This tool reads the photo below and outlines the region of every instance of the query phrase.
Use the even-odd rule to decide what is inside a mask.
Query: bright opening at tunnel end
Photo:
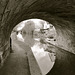
[[[30,20],[26,20],[18,24],[13,30],[17,31],[16,32],[12,32],[11,35],[11,39],[13,40],[13,44],[16,36],[16,40],[20,42],[18,43],[23,43],[30,47],[36,60],[41,71],[43,75],[47,74],[52,68],[55,62],[56,57],[55,54],[55,50],[52,46],[51,44],[55,45],[56,43],[55,38],[56,40],[56,31],[54,26],[48,22],[40,19],[28,19]],[[36,67],[35,68],[36,70]]]

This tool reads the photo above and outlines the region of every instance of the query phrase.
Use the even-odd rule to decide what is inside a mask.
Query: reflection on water
[[[29,35],[27,34],[23,37],[24,39],[25,44],[29,46],[30,47],[34,45],[34,40],[32,36],[33,35]]]
[[[44,48],[45,47],[42,43],[41,44],[39,40],[39,42],[35,42],[35,43],[31,48],[36,59],[41,70],[43,75],[47,74],[51,69],[53,67],[54,63],[55,62],[51,60],[50,57],[52,58],[50,55],[49,57],[50,53],[45,51]]]
[[[21,34],[19,34],[18,33],[18,38],[19,36],[20,35],[20,38],[18,39],[24,40],[25,44],[29,46],[30,48],[31,46],[31,49],[39,66],[43,75],[47,74],[52,68],[55,62],[55,58],[54,53],[51,52],[51,53],[44,50],[47,50],[49,46],[48,42],[47,44],[45,40],[39,38],[35,38],[31,35],[27,34],[22,38]]]

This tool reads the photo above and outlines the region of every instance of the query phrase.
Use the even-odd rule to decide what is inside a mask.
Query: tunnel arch
[[[37,26],[39,29],[42,29],[42,27],[44,27],[43,29],[48,29],[45,27],[45,25],[47,26],[47,25],[49,25],[49,27],[47,27],[53,29],[54,33],[56,33],[56,31],[53,25],[49,23],[49,22],[41,19],[38,19],[36,18],[36,19],[34,19],[32,18],[32,19],[27,19],[27,20],[25,20],[19,23],[19,24],[15,27],[14,28],[13,31],[15,31],[15,32],[20,32],[20,31],[24,32],[22,30],[25,30],[23,28],[26,27],[26,23],[30,21],[30,22],[34,22],[34,25],[35,25],[35,29],[37,29]],[[46,61],[48,61],[47,63],[51,61],[49,59],[51,59],[52,62],[54,63],[51,65],[50,64],[48,65],[46,64],[47,65],[47,70],[45,71],[45,68],[43,67],[44,68],[44,71],[43,71],[42,66],[41,66],[42,64],[40,65],[43,72],[42,73],[44,72],[44,73],[47,72],[48,73],[50,71],[50,69],[52,69],[55,61],[55,58],[53,60],[50,53],[48,52],[48,54],[50,55],[51,58],[48,57],[48,59]],[[54,34],[54,36],[51,35],[53,38],[50,38],[53,41],[52,39],[54,39],[55,38],[56,39],[56,37],[55,36],[56,34]],[[14,39],[11,35],[12,41]],[[35,53],[35,51],[32,46],[32,49],[34,50],[34,53]],[[39,59],[36,59],[38,62],[39,63]],[[34,54],[36,58],[38,57]],[[39,26],[39,25],[42,25],[42,27]],[[20,39],[19,41],[23,42]],[[39,50],[42,50],[38,47]],[[43,55],[43,53],[46,54],[43,52],[41,56]],[[55,50],[51,52],[55,52]],[[45,63],[42,62],[43,64],[45,64]],[[41,42],[41,44],[44,44]],[[14,50],[14,47],[12,48]],[[15,41],[18,40],[16,39]],[[43,65],[44,66],[46,67],[45,65]],[[19,29],[21,27],[21,29]],[[50,35],[48,35],[49,37]],[[12,43],[14,45],[14,43]],[[36,23],[36,22],[38,22]],[[38,24],[38,23],[40,23]],[[50,26],[52,26],[50,27]],[[13,32],[11,34],[13,33]],[[32,43],[32,42],[30,41]],[[45,48],[45,49],[47,49]],[[53,54],[55,54],[53,53]],[[45,58],[45,59],[47,59]],[[43,60],[45,62],[45,61]],[[49,67],[51,67],[49,68]],[[35,68],[35,69],[37,69]],[[48,72],[47,71],[48,70]],[[28,25],[28,24],[27,24]],[[38,26],[39,26],[39,27]],[[40,28],[39,27],[40,27]],[[52,28],[51,27],[52,27]],[[16,34],[17,35],[17,34]],[[13,35],[14,36],[14,35]],[[18,37],[17,38],[18,38]],[[46,37],[47,38],[47,37]],[[14,42],[14,41],[13,42]],[[25,42],[26,43],[26,42]],[[28,43],[28,42],[27,43]],[[44,45],[45,46],[45,45]],[[30,46],[31,47],[31,46]],[[36,50],[37,51],[37,50]],[[40,51],[41,52],[41,51]],[[46,53],[47,54],[47,53]],[[40,56],[40,55],[39,55]],[[46,56],[47,57],[47,56]],[[55,56],[54,57],[55,57]],[[40,58],[41,59],[41,58]],[[49,61],[48,60],[49,60]],[[48,67],[49,66],[49,67]]]
[[[52,24],[55,28],[56,30],[61,27],[63,27],[63,25],[61,24],[59,24],[59,22],[64,23],[64,28],[65,27],[67,27],[65,25],[67,25],[69,29],[69,21],[67,21],[63,20],[63,19],[52,15],[46,12],[34,12],[30,14],[24,14],[24,15],[17,18],[17,17],[16,15],[13,21],[14,21],[16,22],[12,22],[12,20],[9,22],[7,24],[9,27],[9,23],[12,25],[10,28],[11,29],[7,28],[10,30],[10,33],[14,27],[21,22],[25,20],[32,19],[41,19],[47,21]],[[65,21],[66,23],[63,22]],[[20,15],[20,14],[19,13],[19,15]]]
[[[58,38],[57,45],[55,45],[66,50],[67,51],[71,52],[75,54],[75,49],[74,44],[75,46],[74,39],[75,41],[74,36],[75,36],[74,33],[74,24],[70,22],[58,17],[54,15],[49,14],[51,13],[45,12],[35,12],[27,14],[22,14],[20,13],[15,16],[14,14],[12,19],[12,16],[11,19],[6,22],[6,24],[3,23],[1,26],[3,25],[3,27],[0,31],[1,31],[1,34],[2,38],[0,38],[1,40],[1,46],[0,44],[1,48],[1,52],[2,51],[6,50],[2,48],[5,47],[3,45],[7,46],[8,48],[9,46],[9,41],[11,32],[14,27],[19,23],[24,20],[35,18],[40,19],[47,21],[52,24],[55,28],[57,33]],[[61,43],[62,42],[64,43]]]
[[[46,14],[44,14],[48,16],[45,17],[45,19],[43,18],[44,16],[43,16],[40,18],[39,15],[41,15],[43,13],[37,15],[37,13],[36,14],[35,13],[32,15],[32,18],[31,15],[30,16],[29,15],[27,19],[25,19],[18,23],[17,26],[16,25],[14,29],[17,29],[20,26],[21,23],[23,23],[23,24],[26,23],[27,21],[32,21],[35,24],[37,22],[35,22],[37,20],[37,21],[44,22],[48,23],[49,25],[52,25],[56,33],[57,33],[55,26],[53,24],[55,24],[55,21],[53,21],[55,19],[51,20],[49,19],[49,21],[46,18],[50,16]],[[38,16],[36,17],[36,15]],[[24,27],[24,25],[22,27]],[[30,17],[31,17],[31,18]],[[44,23],[43,23],[44,24]],[[17,30],[18,31],[18,30]],[[56,34],[57,35],[57,34]],[[55,41],[56,41],[56,40]]]
[[[33,18],[34,19],[34,18],[40,19],[47,21],[50,23],[54,25],[55,28],[58,35],[60,35],[59,33],[59,31],[62,31],[63,33],[60,34],[63,36],[63,38],[60,39],[64,39],[64,36],[63,33],[65,34],[64,29],[66,30],[66,32],[68,32],[68,33],[66,33],[66,35],[68,35],[68,36],[71,35],[68,39],[70,39],[71,38],[71,36],[73,37],[74,35],[72,31],[72,28],[70,24],[72,23],[63,19],[52,15],[46,12],[34,12],[30,14],[25,14],[23,16],[20,16],[20,17],[16,18],[16,16],[13,21],[18,20],[15,22],[14,23],[11,22],[10,24],[13,25],[13,27],[11,28],[11,30],[9,28],[10,32],[11,32],[14,26],[17,25],[19,22],[23,21],[23,20],[32,19]],[[71,48],[72,45],[71,45],[71,41],[70,40],[68,41],[70,44],[69,44],[70,46],[67,45],[67,46],[64,46],[63,44],[60,46],[59,47],[63,48],[63,49],[68,50],[69,49],[68,47],[70,47],[71,50],[69,51],[73,53],[75,53],[73,52],[74,47]],[[65,39],[63,43],[65,43]],[[66,26],[68,26],[66,27]],[[60,29],[62,29],[60,30]],[[21,17],[21,18],[20,18]],[[8,24],[9,25],[9,24]],[[60,37],[59,37],[60,38]],[[59,39],[58,39],[59,40]],[[68,44],[68,43],[67,44]]]
[[[46,12],[34,12],[30,14],[24,14],[24,15],[17,18],[16,19],[16,15],[13,21],[15,22],[12,22],[12,20],[9,22],[7,23],[8,27],[10,22],[10,25],[13,25],[9,27],[8,30],[10,31],[9,35],[10,35],[12,30],[16,25],[25,20],[32,19],[32,18],[35,19],[41,19],[47,21],[52,24],[54,24],[52,25],[56,28],[54,29],[58,29],[56,27],[57,23],[56,25],[57,21],[56,22],[54,18],[56,17],[54,17],[48,13]],[[21,18],[20,19],[20,17],[21,17]]]
[[[11,32],[14,27],[20,22],[24,20],[30,19],[32,18],[36,18],[45,20],[49,22],[54,25],[55,29],[56,28],[58,38],[57,36],[57,44],[56,46],[63,49],[64,50],[68,51],[75,54],[75,23],[74,14],[75,16],[74,11],[75,7],[74,6],[74,0],[70,1],[64,0],[66,1],[62,0],[58,1],[59,0],[48,1],[50,0],[45,1],[47,0],[40,1],[42,0],[21,0],[23,1],[17,0],[12,1],[14,0],[1,0],[0,5],[1,3],[0,8],[1,8],[0,15],[0,33],[1,31],[0,36],[0,53],[4,53],[0,55],[1,58],[2,56],[1,60],[3,60],[2,62],[6,59],[9,54],[10,48],[9,49],[10,45],[10,43],[9,42],[11,41],[9,41]],[[65,55],[64,57],[66,57]]]

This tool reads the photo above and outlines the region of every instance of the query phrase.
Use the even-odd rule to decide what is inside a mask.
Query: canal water
[[[32,50],[33,54],[37,62],[39,67],[39,66],[42,73],[42,75],[46,75],[52,68],[55,62],[55,59],[56,57],[55,56],[54,50],[51,50],[52,48],[50,49],[49,41],[47,39],[49,38],[40,38],[40,37],[36,37],[30,34],[26,34],[24,36],[21,35],[21,33],[18,33],[17,38],[18,38],[18,40],[19,40],[25,43],[25,44],[31,48],[31,50]],[[50,52],[48,52],[49,50],[51,50]],[[47,50],[48,50],[48,51]],[[53,52],[52,52],[53,51]]]

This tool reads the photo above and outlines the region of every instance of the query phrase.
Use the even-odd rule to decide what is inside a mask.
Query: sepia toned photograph
[[[0,0],[0,75],[75,75],[75,0]]]

